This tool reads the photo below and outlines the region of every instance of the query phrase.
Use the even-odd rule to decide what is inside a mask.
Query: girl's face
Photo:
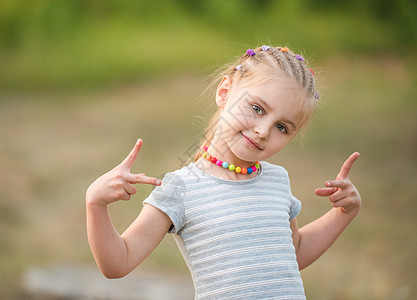
[[[222,111],[213,143],[216,148],[220,149],[234,162],[242,161],[249,162],[268,159],[280,151],[292,138],[297,132],[301,121],[302,115],[299,108],[299,100],[298,96],[299,86],[295,81],[288,78],[277,79],[267,83],[255,86],[234,86],[230,89],[231,85],[230,78],[225,77],[219,87],[217,93],[217,103]]]

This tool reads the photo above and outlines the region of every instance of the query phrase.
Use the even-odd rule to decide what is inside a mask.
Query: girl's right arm
[[[144,205],[143,209],[138,217],[121,236],[119,235],[112,223],[107,208],[108,204],[121,200],[129,200],[138,190],[132,185],[138,183],[145,184],[160,185],[161,181],[156,178],[146,176],[143,174],[131,174],[130,170],[139,152],[143,142],[139,139],[134,148],[125,160],[119,165],[96,180],[88,189],[86,195],[87,225],[87,233],[90,247],[97,264],[104,275],[109,278],[119,278],[125,276],[146,258],[160,242],[168,230],[172,223],[167,215],[150,205]]]

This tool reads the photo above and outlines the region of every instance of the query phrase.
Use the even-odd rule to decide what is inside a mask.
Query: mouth
[[[263,150],[258,143],[257,144],[254,140],[240,132],[240,133],[245,140],[251,145],[255,148],[261,151],[263,151]]]

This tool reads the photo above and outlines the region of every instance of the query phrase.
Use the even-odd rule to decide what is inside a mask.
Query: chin
[[[241,149],[238,149],[235,151],[232,150],[236,157],[243,161],[250,162],[255,162],[260,160],[264,160],[264,158],[258,155],[255,155],[250,153],[249,154],[247,150],[242,150],[243,146]]]

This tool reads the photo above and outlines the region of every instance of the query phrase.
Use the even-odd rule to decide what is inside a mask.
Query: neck
[[[236,156],[225,143],[214,143],[214,142],[209,145],[207,149],[202,148],[204,149],[201,151],[206,151],[212,156],[222,161],[228,162],[230,164],[241,167],[242,168],[247,168],[252,166],[257,162],[255,161],[249,161],[243,160]]]
[[[205,173],[215,177],[227,180],[239,181],[240,180],[247,180],[256,177],[259,171],[244,175],[243,174],[239,174],[235,172],[232,172],[216,165],[205,159],[201,157],[200,158],[200,159],[195,162],[195,165]]]
[[[214,153],[220,153],[214,149],[211,153],[213,147],[208,148],[204,146],[204,151],[202,155],[198,161],[197,160],[197,165],[205,171],[213,175],[223,178],[227,179],[236,180],[248,179],[255,176],[258,172],[260,166],[258,162],[254,162],[240,161],[243,162],[239,164],[234,161],[223,159],[219,156]],[[227,155],[223,155],[223,157],[227,157]]]

